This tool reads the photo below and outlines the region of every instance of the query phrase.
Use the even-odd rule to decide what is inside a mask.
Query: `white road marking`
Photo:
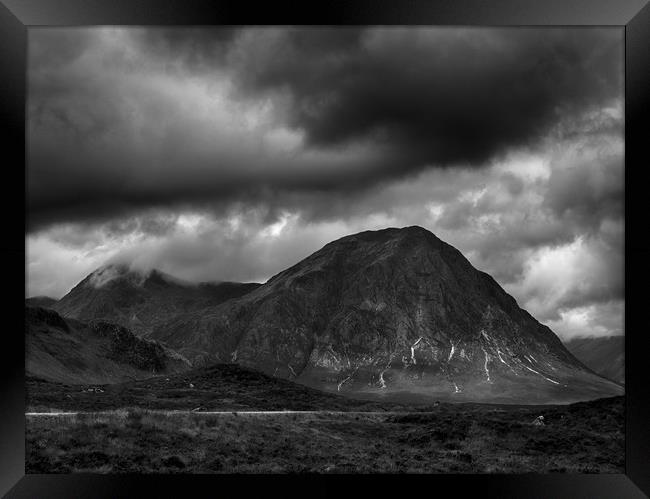
[[[69,416],[81,414],[104,414],[101,412],[94,413],[90,412],[26,412],[25,416],[33,417],[44,416]],[[107,411],[106,414],[110,414]]]
[[[335,416],[350,415],[401,415],[413,413],[422,414],[437,414],[437,412],[429,411],[333,411],[299,410],[265,411],[198,411],[194,412],[190,410],[171,410],[167,411],[159,410],[145,410],[147,414],[162,415],[237,415],[254,416],[258,415],[262,416],[267,415],[271,416],[276,415],[331,415]],[[25,413],[25,417],[38,417],[71,416],[83,415],[96,416],[104,416],[119,415],[121,410],[109,411],[85,412],[29,412]]]

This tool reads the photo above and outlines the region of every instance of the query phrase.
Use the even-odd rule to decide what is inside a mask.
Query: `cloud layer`
[[[262,281],[338,237],[361,230],[419,224],[460,249],[479,268],[492,274],[524,307],[563,336],[622,333],[623,271],[622,35],[618,29],[378,29],[186,29],[40,28],[30,30],[28,125],[28,294],[62,295],[83,276],[109,259],[122,259],[144,268],[154,266],[185,279]]]
[[[479,167],[515,147],[534,146],[563,117],[580,117],[620,98],[622,69],[620,33],[610,30],[459,29],[268,29],[228,30],[106,29],[83,29],[37,29],[30,33],[28,214],[31,227],[54,220],[110,216],[144,206],[190,203],[268,202],[275,192],[351,191],[441,165]]]

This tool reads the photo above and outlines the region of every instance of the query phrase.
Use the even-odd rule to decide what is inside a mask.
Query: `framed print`
[[[170,497],[199,492],[333,495],[357,486],[367,493],[403,494],[411,488],[496,497],[643,497],[650,492],[647,380],[642,315],[650,247],[645,240],[646,140],[650,8],[643,2],[503,2],[487,7],[480,2],[347,3],[282,9],[221,2],[3,1],[2,12],[3,120],[7,148],[4,252],[8,324],[2,412],[3,493],[10,497]],[[24,219],[14,215],[23,192]]]

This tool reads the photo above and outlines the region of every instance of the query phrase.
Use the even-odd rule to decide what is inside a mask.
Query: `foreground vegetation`
[[[623,397],[617,397],[563,406],[531,407],[443,404],[424,412],[410,413],[349,411],[341,413],[265,414],[170,412],[138,408],[114,410],[107,413],[49,416],[27,416],[26,441],[26,473],[62,473],[77,472],[110,473],[297,473],[305,472],[328,473],[506,473],[537,472],[622,473],[624,464]],[[544,425],[532,424],[539,414],[544,416]]]
[[[136,380],[125,383],[100,385],[96,384],[70,385],[31,378],[27,379],[27,410],[36,412],[53,410],[66,411],[103,411],[134,407],[151,410],[222,410],[235,411],[258,410],[334,410],[339,411],[422,410],[423,406],[413,407],[400,404],[382,403],[357,400],[307,387],[284,379],[274,378],[257,371],[233,364],[219,364],[172,375],[161,375],[142,380]]]

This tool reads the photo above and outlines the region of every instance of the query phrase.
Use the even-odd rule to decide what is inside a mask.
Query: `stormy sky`
[[[623,30],[616,28],[94,28],[29,28],[28,63],[26,294],[60,297],[95,268],[110,261],[126,262],[139,269],[158,268],[187,281],[263,281],[335,239],[362,230],[419,225],[461,250],[474,266],[491,274],[526,309],[563,338],[623,334],[624,287],[623,283],[624,211]]]

